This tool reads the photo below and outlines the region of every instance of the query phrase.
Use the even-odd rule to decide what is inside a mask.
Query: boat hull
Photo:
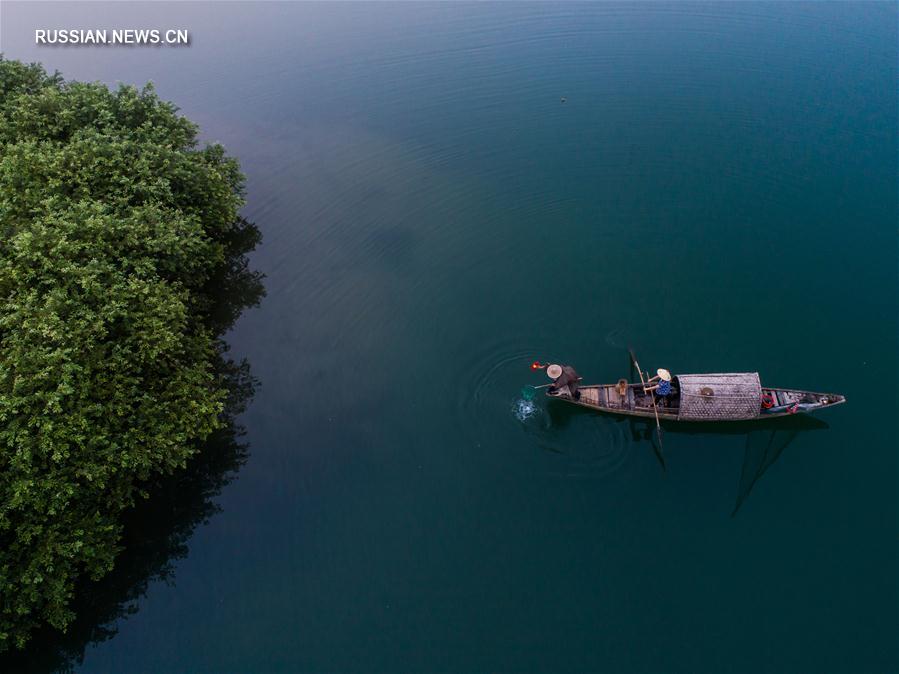
[[[761,392],[771,406],[766,409],[760,399],[758,416],[750,418],[742,417],[730,419],[718,417],[713,419],[680,418],[678,407],[661,405],[657,407],[659,420],[695,424],[728,422],[735,423],[751,423],[759,421],[810,413],[844,403],[846,399],[842,395],[801,390],[763,387]],[[639,383],[620,388],[615,384],[579,386],[580,399],[574,399],[565,391],[561,393],[546,392],[547,397],[603,413],[621,416],[655,419],[656,415],[650,395],[643,392],[643,386]]]

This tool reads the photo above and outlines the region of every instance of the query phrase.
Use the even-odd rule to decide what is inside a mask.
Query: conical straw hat
[[[661,368],[657,370],[657,375],[663,380],[670,382],[672,377],[669,371],[665,369]]]
[[[562,373],[562,367],[557,364],[552,364],[548,366],[546,371],[549,378],[556,380]]]

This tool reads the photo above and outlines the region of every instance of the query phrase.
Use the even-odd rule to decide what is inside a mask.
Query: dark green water
[[[242,160],[250,194],[245,213],[265,234],[253,264],[267,274],[268,299],[245,315],[230,338],[235,354],[247,357],[261,385],[243,420],[250,459],[218,497],[221,511],[195,530],[168,583],[151,582],[113,638],[86,648],[81,672],[465,671],[886,672],[899,670],[899,543],[896,442],[897,304],[897,13],[895,4],[834,3],[630,4],[268,4],[3,4],[3,47],[8,57],[40,61],[74,79],[148,81]],[[850,402],[821,416],[826,428],[789,427],[769,446],[767,433],[666,433],[664,474],[649,442],[625,422],[545,404],[523,422],[514,414],[522,385],[545,383],[527,367],[534,359],[570,362],[591,382],[626,377],[629,343],[647,367],[683,372],[757,370],[768,384],[844,393]],[[187,26],[195,40],[189,49],[38,49],[29,43],[35,27],[93,26]]]

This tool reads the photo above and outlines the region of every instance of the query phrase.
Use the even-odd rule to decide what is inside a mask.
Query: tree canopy
[[[24,645],[33,629],[45,624],[64,630],[74,617],[71,603],[79,578],[99,579],[110,571],[121,548],[122,518],[154,477],[182,470],[206,437],[222,426],[228,387],[218,364],[224,347],[219,338],[245,304],[253,304],[263,294],[258,275],[248,270],[245,254],[259,242],[258,229],[238,216],[243,203],[243,177],[236,162],[218,145],[199,146],[197,127],[148,88],[121,86],[114,90],[98,83],[66,82],[38,66],[0,59],[0,453],[0,649]],[[250,290],[241,303],[220,301],[240,281]]]

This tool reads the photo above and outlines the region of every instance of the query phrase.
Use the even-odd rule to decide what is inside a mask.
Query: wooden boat
[[[640,382],[632,383],[622,380],[615,384],[585,385],[578,388],[579,398],[573,399],[567,386],[556,392],[547,392],[547,396],[606,413],[662,420],[696,422],[746,421],[768,419],[815,411],[843,403],[846,399],[843,395],[782,388],[762,387],[758,373],[710,373],[672,376],[672,395],[654,399],[653,392],[646,392],[642,376]]]

